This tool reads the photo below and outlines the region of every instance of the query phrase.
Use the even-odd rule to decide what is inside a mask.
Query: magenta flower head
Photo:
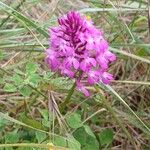
[[[92,85],[101,82],[108,85],[113,78],[113,76],[107,72],[109,63],[116,59],[115,55],[109,51],[108,47],[108,42],[103,38],[103,33],[94,26],[92,20],[81,15],[77,12],[71,11],[62,17],[58,19],[58,26],[56,27],[50,28],[49,33],[50,31],[50,40],[49,47],[46,51],[46,62],[49,66],[52,71],[58,71],[61,75],[66,76],[70,78],[75,78],[76,82],[76,88],[80,91],[86,96],[89,96],[89,92],[85,87],[85,85]]]

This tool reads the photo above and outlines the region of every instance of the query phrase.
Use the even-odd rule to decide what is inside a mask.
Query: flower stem
[[[69,91],[67,96],[62,104],[60,106],[62,111],[64,109],[69,102],[71,98],[71,97],[73,94],[74,90],[76,86],[76,82],[75,82]]]

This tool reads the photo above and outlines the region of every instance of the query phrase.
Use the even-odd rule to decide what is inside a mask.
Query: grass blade
[[[0,113],[0,118],[3,118],[9,121],[22,126],[32,129],[36,130],[40,132],[42,132],[48,134],[49,134],[49,133],[43,130],[36,128],[33,127],[24,123],[22,123],[22,122],[15,119],[9,116],[8,115],[1,112]]]
[[[124,81],[120,80],[115,80],[117,81],[112,81],[118,83],[132,84],[141,85],[145,85],[150,86],[150,82],[138,81],[132,81],[122,80]]]
[[[111,86],[107,85],[105,87],[114,95],[115,95],[120,102],[127,108],[130,112],[138,121],[147,131],[147,133],[150,137],[150,129],[140,118],[129,106],[122,98]]]
[[[13,16],[19,21],[21,20],[23,22],[20,22],[24,25],[25,24],[28,26],[30,26],[37,30],[37,31],[45,37],[47,38],[48,37],[48,33],[33,21],[30,19],[29,19],[25,16],[14,9],[7,5],[2,2],[0,2],[0,9],[1,9],[7,13]]]
[[[146,11],[149,9],[136,8],[138,9],[132,8],[121,8],[123,9],[114,8],[116,9],[112,8],[84,8],[86,9],[81,9],[80,12],[84,13],[89,12],[93,13],[91,12],[95,13],[93,12],[126,12],[129,13],[127,12],[140,11]]]
[[[123,51],[119,50],[115,48],[110,47],[110,50],[117,53],[127,56],[134,59],[139,60],[146,63],[150,64],[150,60],[144,58],[139,56],[137,56],[133,54]]]

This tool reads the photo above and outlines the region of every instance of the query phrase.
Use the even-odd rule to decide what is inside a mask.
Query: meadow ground
[[[69,149],[76,150],[150,150],[150,0],[1,0],[0,3],[0,150],[38,150],[42,149],[57,150]],[[98,84],[94,86],[87,86],[90,92],[90,97],[86,98],[83,94],[75,90],[72,95],[71,89],[74,81],[59,75],[50,71],[44,60],[45,56],[44,51],[48,46],[48,28],[56,25],[58,17],[70,10],[75,10],[90,17],[96,26],[104,31],[105,38],[109,41],[110,50],[117,55],[117,60],[110,65],[109,72],[114,73],[115,80],[109,85]]]

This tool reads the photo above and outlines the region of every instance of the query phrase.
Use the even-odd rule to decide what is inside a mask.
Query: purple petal
[[[88,74],[88,80],[89,84],[93,85],[94,84],[99,82],[100,78],[100,72],[96,71],[89,71]]]
[[[106,51],[105,54],[104,54],[106,58],[110,61],[115,61],[116,59],[116,55],[110,52],[111,51]]]
[[[79,63],[74,57],[73,61],[73,65],[75,69],[78,69],[79,67]]]
[[[77,90],[78,90],[83,93],[86,97],[89,97],[90,96],[89,91],[82,85],[84,84],[81,84],[79,80],[76,82]]]
[[[109,84],[111,80],[113,80],[114,79],[112,74],[108,73],[109,72],[104,72],[102,75],[102,82],[105,84]]]
[[[99,55],[97,58],[97,62],[98,62],[101,68],[106,69],[108,68],[108,60],[103,56]]]
[[[86,64],[84,60],[80,63],[80,68],[82,71],[86,71]]]

